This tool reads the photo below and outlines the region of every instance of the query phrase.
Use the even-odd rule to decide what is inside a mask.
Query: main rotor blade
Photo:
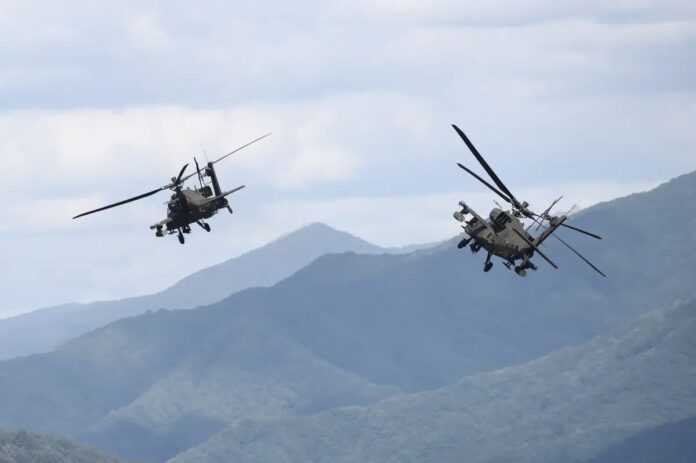
[[[268,133],[264,135],[238,148],[228,153],[223,156],[212,162],[212,164],[214,164],[239,151],[271,135],[271,133]]]
[[[501,190],[508,195],[514,205],[517,206],[519,202],[487,163],[483,157],[478,151],[471,141],[468,138],[456,125],[452,124],[452,126],[459,135],[490,177]]]
[[[601,237],[595,234],[589,232],[570,225],[564,223],[561,226],[565,227],[584,234],[594,238],[597,239],[602,239]]]
[[[512,201],[505,195],[485,180],[475,173],[460,163],[457,163],[458,166],[477,179],[485,185],[504,200],[509,203]]]
[[[239,151],[265,138],[271,135],[271,133],[268,133],[238,148],[228,153],[212,162],[210,164],[214,164]],[[195,174],[192,173],[183,178],[182,180],[183,182]]]
[[[594,265],[586,258],[571,246],[558,236],[554,234],[552,234],[552,235],[573,252],[597,272],[601,275],[606,278],[607,276]]]
[[[519,236],[530,246],[543,258],[552,266],[556,269],[558,269],[558,266],[552,261],[542,252],[539,249],[539,248],[530,241],[523,235],[514,228],[511,229]]]
[[[80,214],[72,218],[74,219],[98,212],[118,206],[132,202],[152,195],[167,188],[165,187],[161,187],[151,191],[132,198],[131,198],[115,203],[93,210]]]

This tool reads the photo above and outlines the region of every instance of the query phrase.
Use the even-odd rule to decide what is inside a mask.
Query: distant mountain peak
[[[317,239],[330,241],[335,240],[342,243],[359,244],[366,247],[365,252],[379,252],[382,248],[346,231],[339,230],[321,222],[312,222],[288,233],[284,234],[274,242],[270,243],[270,246],[277,242],[300,239],[303,240],[315,240]]]

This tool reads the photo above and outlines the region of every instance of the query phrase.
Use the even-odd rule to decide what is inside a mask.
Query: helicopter
[[[465,223],[462,227],[468,236],[461,240],[457,245],[459,249],[469,246],[472,252],[476,253],[483,249],[487,252],[483,270],[489,272],[494,264],[490,259],[494,256],[501,258],[508,269],[514,269],[515,273],[522,277],[526,276],[528,270],[537,271],[537,266],[530,260],[536,253],[554,268],[559,268],[539,247],[551,236],[558,240],[604,278],[605,274],[564,240],[554,233],[561,227],[573,230],[595,239],[602,239],[598,235],[567,224],[568,215],[564,214],[557,216],[551,214],[551,210],[562,197],[557,199],[542,213],[538,214],[529,209],[529,204],[525,201],[519,202],[495,173],[462,130],[453,124],[452,126],[493,181],[497,188],[461,163],[456,163],[459,167],[481,182],[511,206],[511,210],[505,210],[497,203],[497,207],[491,210],[487,219],[481,216],[463,201],[459,202],[460,209],[454,213],[454,217],[458,222]],[[528,232],[536,224],[536,230],[542,229],[541,233],[536,237]],[[531,219],[532,223],[525,227],[522,219]]]
[[[268,133],[242,146],[207,164],[202,170],[194,156],[196,172],[183,176],[189,164],[184,164],[177,177],[172,177],[170,183],[143,194],[77,215],[74,219],[139,200],[150,196],[162,191],[169,190],[173,192],[167,204],[167,217],[149,228],[154,231],[157,237],[168,235],[177,234],[180,244],[185,244],[185,234],[191,233],[191,225],[195,223],[207,232],[211,232],[211,227],[205,220],[211,218],[221,209],[227,209],[231,215],[233,211],[228,202],[227,196],[244,188],[244,184],[226,192],[221,189],[214,165],[229,156],[272,134]],[[192,188],[183,188],[183,183],[195,175],[198,175],[199,185]]]

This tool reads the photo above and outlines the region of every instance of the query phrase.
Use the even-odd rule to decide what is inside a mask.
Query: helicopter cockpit
[[[200,188],[196,188],[196,190],[200,193],[206,198],[213,196],[212,188],[208,185],[206,185]]]
[[[507,223],[511,222],[511,219],[507,213],[500,209],[496,208],[491,211],[489,215],[490,223],[496,231],[503,229]]]

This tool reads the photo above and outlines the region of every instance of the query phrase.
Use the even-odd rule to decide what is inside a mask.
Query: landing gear
[[[489,252],[487,255],[483,271],[485,272],[489,272],[491,269],[493,265],[494,264],[490,261],[492,254]]]
[[[458,249],[461,249],[467,246],[471,240],[471,238],[464,238],[457,244]]]
[[[158,226],[156,230],[156,236],[159,237],[163,237],[164,235],[163,231],[161,226]]]
[[[179,231],[178,237],[179,243],[183,245],[185,243],[185,239],[183,235],[181,228]]]
[[[203,228],[206,232],[210,232],[211,230],[211,228],[209,224],[202,221],[197,221],[196,223]]]
[[[529,260],[524,260],[520,265],[515,267],[514,269],[517,274],[522,277],[526,276],[527,273],[526,270],[529,269],[536,271],[537,269],[536,265]]]

